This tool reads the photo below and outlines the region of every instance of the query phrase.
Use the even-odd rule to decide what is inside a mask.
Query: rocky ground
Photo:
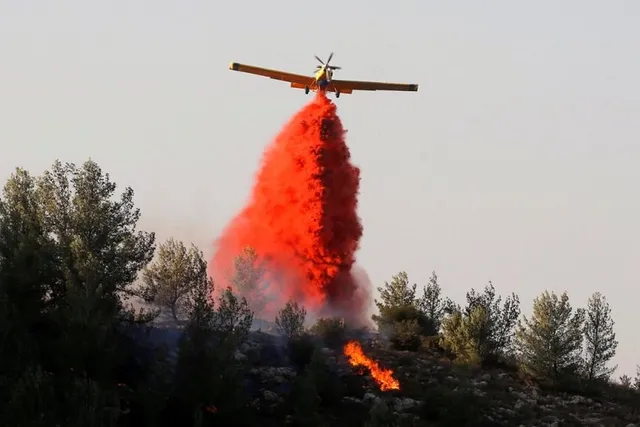
[[[617,386],[608,386],[591,393],[569,393],[544,389],[526,380],[514,369],[476,369],[457,365],[436,351],[405,352],[391,350],[380,342],[376,334],[359,337],[365,354],[385,368],[391,368],[400,383],[400,390],[382,391],[366,371],[352,367],[340,349],[322,348],[321,352],[330,370],[325,374],[330,389],[326,398],[332,401],[321,409],[321,426],[364,426],[372,427],[393,426],[401,427],[428,426],[607,426],[640,427],[640,394]],[[255,329],[236,356],[251,366],[245,386],[252,396],[252,406],[264,416],[263,426],[279,426],[291,420],[292,404],[290,399],[298,371],[290,361],[283,339],[272,333],[272,325],[254,325]],[[163,343],[174,349],[181,331],[173,325],[155,325],[152,335],[156,344]],[[372,423],[372,412],[378,415],[378,423]],[[317,424],[304,424],[313,427]]]
[[[435,352],[402,352],[385,349],[376,339],[368,339],[363,342],[365,353],[386,368],[392,368],[401,385],[400,390],[381,392],[373,379],[364,372],[358,372],[351,367],[342,352],[326,348],[322,350],[333,375],[342,383],[340,400],[331,409],[340,425],[362,425],[364,420],[369,419],[371,408],[384,402],[398,425],[498,426],[636,426],[640,420],[640,395],[614,387],[589,396],[548,391],[527,383],[513,370],[483,370],[460,367]],[[238,358],[250,358],[253,367],[248,380],[254,395],[253,405],[268,414],[278,414],[296,376],[296,369],[289,364],[280,340],[269,333],[254,332],[249,342],[244,345]]]

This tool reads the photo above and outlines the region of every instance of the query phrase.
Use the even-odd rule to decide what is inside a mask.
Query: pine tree
[[[485,311],[486,321],[483,327],[483,342],[482,346],[484,354],[483,360],[497,357],[509,351],[512,346],[516,324],[520,315],[520,304],[519,297],[514,293],[507,297],[501,307],[502,297],[497,295],[493,284],[490,280],[481,293],[477,293],[474,288],[466,294],[467,304],[464,311],[465,316],[471,316],[471,313],[479,306],[483,307]]]
[[[304,325],[307,313],[305,308],[297,304],[297,302],[291,299],[286,303],[284,308],[280,310],[276,316],[275,321],[276,327],[279,333],[290,339],[303,333],[304,331]]]
[[[410,324],[417,322],[419,326],[419,333],[428,334],[432,329],[429,321],[423,313],[418,309],[418,302],[416,298],[416,284],[410,285],[406,272],[401,272],[392,277],[391,283],[385,282],[384,287],[378,287],[381,299],[374,301],[379,311],[378,315],[373,314],[372,319],[378,324],[378,330],[383,334],[389,337],[393,341],[400,342],[394,338],[401,330],[404,336],[400,341],[406,342],[410,337],[406,336],[406,332],[413,329]],[[419,335],[415,335],[412,339],[408,340],[413,343],[419,342]]]
[[[143,283],[139,291],[144,300],[170,310],[173,318],[176,322],[181,321],[188,295],[193,291],[195,286],[207,276],[207,265],[202,252],[193,243],[189,249],[180,241],[170,238],[158,248],[156,260],[143,270]]]
[[[436,273],[433,270],[429,283],[424,287],[422,296],[418,301],[418,306],[430,324],[428,335],[436,335],[440,330],[444,316],[448,307],[452,306],[452,302],[448,299],[443,299],[441,290]]]
[[[252,247],[247,246],[243,250],[241,254],[235,258],[233,272],[230,281],[239,294],[246,299],[255,315],[259,315],[262,313],[269,301],[267,297],[267,290],[268,284],[265,280],[265,275],[266,269],[264,263],[259,259],[257,254]]]
[[[585,316],[583,309],[578,309],[572,314],[573,310],[570,304],[568,295],[565,291],[559,298],[556,294],[546,291],[534,300],[533,309],[533,314],[530,320],[524,316],[523,321],[519,322],[516,337],[522,363],[524,370],[539,378],[546,378],[557,380],[566,375],[572,375],[578,372],[582,364],[581,355],[583,341],[582,328]]]
[[[611,310],[604,296],[597,292],[589,298],[586,314],[586,319],[583,330],[586,343],[586,353],[584,370],[586,377],[591,380],[609,379],[616,367],[611,368],[606,366],[609,361],[614,357],[618,343],[614,329],[614,322],[611,316]]]
[[[416,284],[410,285],[407,273],[403,271],[393,276],[391,283],[385,282],[384,287],[377,287],[380,294],[381,301],[375,300],[375,304],[381,312],[386,308],[416,306]]]

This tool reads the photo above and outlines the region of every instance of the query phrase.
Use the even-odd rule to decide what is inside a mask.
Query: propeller
[[[317,60],[322,65],[318,65],[317,64],[316,69],[326,68],[327,69],[335,70],[339,70],[342,68],[339,66],[335,66],[329,65],[330,62],[334,54],[335,53],[331,52],[325,64],[317,55],[314,55]]]

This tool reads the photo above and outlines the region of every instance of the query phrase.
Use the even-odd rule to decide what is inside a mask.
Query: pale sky
[[[289,117],[312,98],[282,82],[229,71],[228,62],[235,61],[311,75],[316,64],[313,54],[325,58],[334,50],[333,64],[344,67],[335,78],[380,80],[421,84],[419,93],[357,93],[337,99],[353,161],[362,171],[359,213],[365,229],[357,259],[376,287],[402,269],[417,283],[424,284],[435,269],[445,293],[462,303],[466,291],[492,280],[499,293],[518,292],[524,313],[530,314],[532,299],[544,290],[568,291],[574,306],[584,306],[591,292],[603,291],[613,308],[619,341],[616,375],[634,373],[639,357],[640,201],[637,188],[640,181],[640,2],[634,0],[539,2],[488,1],[477,2],[410,0],[241,1],[176,1],[0,0],[0,179],[5,180],[17,165],[39,174],[57,158],[78,163],[93,157],[120,186],[132,186],[143,214],[142,227],[156,231],[160,241],[170,236],[197,243],[209,256],[216,236],[247,200],[262,152]]]

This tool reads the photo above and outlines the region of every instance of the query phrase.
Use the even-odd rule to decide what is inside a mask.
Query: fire
[[[362,348],[358,342],[354,341],[349,341],[344,347],[344,353],[348,358],[351,366],[364,366],[369,370],[373,378],[379,385],[381,391],[396,390],[400,389],[399,381],[393,377],[393,370],[389,369],[382,369],[379,364],[365,355]]]

